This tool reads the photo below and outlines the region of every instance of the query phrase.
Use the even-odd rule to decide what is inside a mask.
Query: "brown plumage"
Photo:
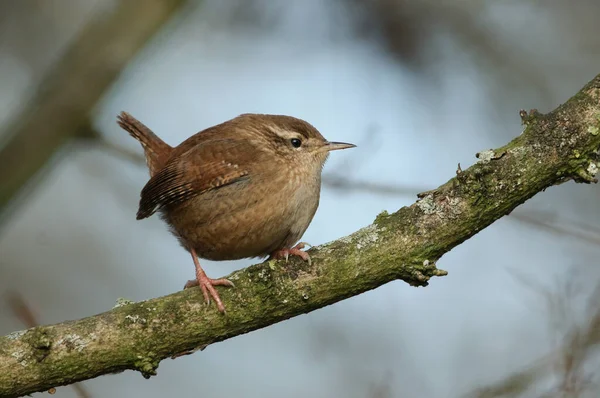
[[[213,260],[227,260],[269,256],[279,258],[296,255],[310,262],[308,254],[301,250],[305,244],[294,245],[302,236],[312,220],[319,203],[322,168],[331,150],[350,148],[352,144],[328,142],[310,123],[289,116],[275,115],[244,114],[196,134],[175,147],[169,146],[144,125],[127,113],[121,112],[117,123],[143,145],[151,178],[142,190],[137,219],[147,218],[158,211],[181,243],[192,255],[196,268],[196,280],[188,282],[187,287],[200,285],[207,301],[212,295],[220,311],[225,310],[213,285],[233,285],[225,279],[212,280],[207,277],[199,264],[197,257]]]

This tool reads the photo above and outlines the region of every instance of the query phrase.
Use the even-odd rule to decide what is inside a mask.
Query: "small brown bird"
[[[297,244],[312,220],[319,203],[322,168],[328,157],[330,151],[354,147],[356,145],[339,142],[329,142],[310,124],[294,117],[279,115],[245,114],[195,134],[176,147],[169,146],[147,127],[125,111],[118,116],[118,124],[142,144],[151,178],[142,190],[137,219],[144,219],[158,211],[186,250],[191,253],[196,269],[196,279],[187,282],[185,288],[199,285],[207,302],[211,295],[220,311],[224,313],[224,307],[214,286],[234,286],[228,279],[209,279],[200,265],[198,257],[211,260],[231,260],[254,257],[287,258],[292,254],[310,262],[310,256],[303,250],[305,243]]]

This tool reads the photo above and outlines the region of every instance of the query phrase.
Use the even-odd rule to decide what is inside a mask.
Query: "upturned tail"
[[[173,148],[151,131],[148,127],[126,112],[121,112],[117,118],[117,123],[133,137],[140,142],[144,150],[146,160],[150,173],[151,177],[164,166],[170,155]]]

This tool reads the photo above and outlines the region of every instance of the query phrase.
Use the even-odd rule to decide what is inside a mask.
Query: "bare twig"
[[[348,191],[354,191],[362,193],[369,193],[379,195],[393,195],[414,196],[419,192],[423,191],[423,187],[413,187],[352,179],[339,175],[331,173],[323,175],[323,184],[333,189]],[[123,159],[138,165],[146,167],[142,151],[133,151],[113,143],[109,141],[99,133],[92,133],[93,138],[90,143],[108,151],[110,153]]]
[[[15,292],[11,292],[6,295],[6,300],[13,313],[27,328],[31,328],[37,326],[39,324],[31,308],[25,301],[21,295]]]
[[[590,317],[582,323],[568,316],[573,310],[574,292],[581,289],[574,285],[575,281],[571,278],[560,282],[558,286],[553,289],[545,288],[535,283],[535,277],[526,278],[521,274],[517,274],[518,278],[528,289],[541,296],[547,305],[548,312],[552,321],[551,325],[552,329],[567,328],[566,332],[560,332],[561,336],[559,347],[551,353],[543,357],[521,370],[512,374],[500,381],[473,391],[466,397],[481,398],[514,397],[520,396],[530,391],[535,391],[536,386],[554,374],[558,376],[558,383],[542,397],[550,397],[573,398],[580,397],[584,393],[598,388],[598,380],[599,374],[591,373],[584,366],[600,343],[600,286],[598,284],[588,300],[587,313]]]
[[[590,226],[584,223],[580,223],[570,220],[561,221],[560,224],[544,220],[542,215],[538,214],[526,214],[521,212],[510,216],[510,218],[539,228],[540,229],[555,234],[563,236],[569,236],[582,241],[596,245],[600,245],[600,235],[598,232],[596,227]]]

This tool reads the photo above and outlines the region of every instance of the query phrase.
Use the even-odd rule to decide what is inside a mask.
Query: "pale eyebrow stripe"
[[[287,139],[295,138],[308,139],[308,137],[300,132],[298,131],[280,130],[276,128],[270,127],[269,126],[269,131],[276,136],[282,139],[289,140]]]

